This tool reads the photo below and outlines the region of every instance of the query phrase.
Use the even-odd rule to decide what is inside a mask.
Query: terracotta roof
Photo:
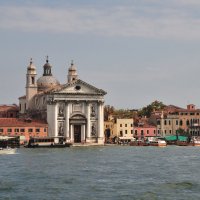
[[[0,118],[0,127],[46,127],[49,125],[43,121],[34,121],[36,120],[28,121],[27,119],[27,121],[23,119],[15,118]]]
[[[0,112],[14,111],[19,111],[19,107],[16,105],[0,105]]]

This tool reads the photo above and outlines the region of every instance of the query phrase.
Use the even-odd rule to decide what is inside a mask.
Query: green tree
[[[157,100],[153,102],[145,107],[142,108],[138,113],[139,116],[143,116],[150,117],[151,113],[154,111],[161,111],[165,107],[167,106],[160,101],[157,101]]]

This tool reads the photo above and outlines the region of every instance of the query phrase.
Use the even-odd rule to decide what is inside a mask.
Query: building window
[[[178,125],[178,120],[176,120],[176,125]]]
[[[164,130],[165,134],[167,133],[166,129],[165,132]]]
[[[133,127],[133,124],[131,122],[131,127]]]
[[[158,130],[158,134],[160,134],[160,130]]]
[[[147,134],[149,134],[149,130],[147,130]]]
[[[35,80],[33,76],[32,78],[31,76],[32,84],[35,84]]]
[[[8,132],[12,132],[12,129],[8,128],[7,131]]]
[[[169,133],[171,134],[172,132],[170,129]]]
[[[123,131],[120,131],[120,137],[124,136],[123,135]]]
[[[19,132],[19,129],[15,129],[15,132]]]
[[[120,127],[122,127],[122,124],[120,124]]]
[[[28,129],[28,132],[33,132],[33,129]]]
[[[133,134],[133,130],[131,130],[131,134]]]
[[[20,102],[20,106],[19,104],[20,108],[19,108],[21,112],[21,104]]]
[[[183,121],[181,119],[180,121],[180,126],[184,125],[183,124]]]
[[[154,134],[156,134],[156,130],[154,130]]]
[[[135,134],[137,135],[137,130],[135,130]]]
[[[164,120],[164,125],[167,125],[167,120]]]
[[[190,124],[189,120],[186,121],[187,126],[191,125]]]
[[[141,131],[141,135],[144,135],[144,131],[142,129]]]
[[[37,127],[36,132],[40,132],[40,129],[38,128]]]
[[[158,120],[157,123],[157,125],[160,125],[160,120]]]
[[[125,134],[127,134],[127,130],[125,130]]]
[[[169,125],[171,125],[171,121],[169,119]]]
[[[125,127],[127,127],[127,124],[125,124]]]
[[[25,132],[25,129],[20,129],[20,132]]]

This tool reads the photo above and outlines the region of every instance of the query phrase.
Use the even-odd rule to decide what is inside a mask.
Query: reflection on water
[[[164,148],[150,147],[125,147],[117,146],[115,147],[76,147],[61,149],[19,149],[17,154],[13,155],[1,156],[0,169],[1,169],[0,178],[0,199],[63,199],[68,199],[73,200],[77,199],[90,200],[107,199],[111,200],[134,199],[143,200],[170,199],[200,199],[200,182],[199,163],[200,148],[196,147],[179,147],[173,146]]]

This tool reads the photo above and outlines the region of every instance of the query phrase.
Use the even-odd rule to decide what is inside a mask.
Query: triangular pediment
[[[104,95],[107,93],[101,89],[99,89],[79,79],[77,80],[76,80],[70,83],[64,85],[60,88],[58,90],[50,91],[54,93],[65,94],[81,94],[85,95],[83,94],[100,95]]]

